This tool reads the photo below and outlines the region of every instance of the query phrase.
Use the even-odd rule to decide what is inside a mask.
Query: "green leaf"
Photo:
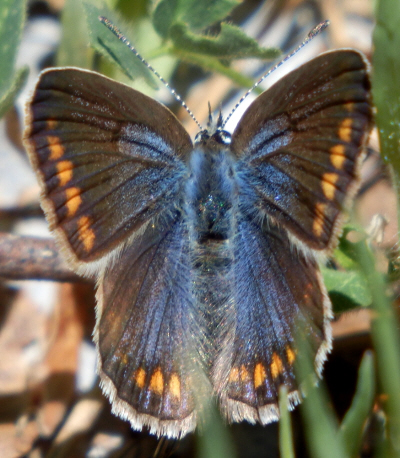
[[[279,50],[274,48],[263,48],[258,45],[257,41],[252,38],[247,36],[241,29],[233,25],[222,23],[220,32],[217,37],[193,34],[186,25],[182,23],[175,23],[170,30],[170,37],[175,47],[190,53],[196,53],[215,57],[229,61],[233,59],[254,57],[271,59],[277,57],[281,54]]]
[[[281,458],[295,458],[294,450],[292,433],[292,429],[289,410],[287,387],[285,385],[281,385],[279,392],[279,409],[280,413],[279,426],[279,446]]]
[[[12,83],[7,92],[1,94],[0,103],[0,119],[8,110],[12,106],[16,96],[20,90],[24,85],[27,79],[29,72],[29,67],[24,67],[17,70],[14,76],[14,79]]]
[[[382,154],[383,158],[393,166],[396,172],[398,181],[400,176],[400,86],[399,82],[400,68],[400,1],[376,0],[376,24],[373,35],[374,48],[373,61],[374,70],[373,75],[373,97],[377,110],[376,117]]]
[[[340,238],[338,246],[334,253],[334,259],[338,262],[340,266],[347,270],[360,270],[360,267],[358,263],[358,252],[357,245],[362,242],[368,237],[364,229],[356,225],[352,224],[348,224],[343,228],[343,232]],[[348,239],[348,235],[353,232],[355,233],[356,237],[359,241],[353,242]]]
[[[348,458],[349,456],[341,438],[338,434],[338,424],[334,413],[332,410],[326,388],[321,382],[317,388],[316,383],[316,378],[310,344],[308,337],[301,332],[301,325],[296,336],[296,346],[298,349],[298,356],[295,361],[295,369],[298,380],[301,380],[300,390],[304,394],[304,398],[300,406],[304,427],[307,445],[312,458]]]
[[[226,18],[233,8],[239,4],[241,0],[221,0],[217,1],[213,0],[161,0],[157,5],[153,14],[153,23],[156,30],[162,37],[167,38],[170,29],[174,23],[182,22],[188,26],[191,30],[198,31],[205,29],[213,24]]]
[[[393,167],[394,186],[397,191],[397,207],[398,223],[400,227],[400,203],[399,199],[400,187],[400,86],[399,82],[400,68],[400,5],[400,1],[377,0],[375,6],[376,23],[373,35],[373,53],[372,60],[374,68],[372,82],[372,90],[376,113],[375,119],[379,135],[381,154],[385,161]]]
[[[372,299],[369,286],[368,285],[366,277],[359,271],[347,271],[345,272],[323,267],[321,270],[323,275],[325,284],[329,294],[333,293],[345,296],[357,305],[362,306],[367,306],[371,304]]]
[[[365,352],[359,368],[356,390],[351,405],[346,414],[340,426],[339,432],[340,436],[348,451],[350,456],[356,458],[359,454],[366,421],[372,409],[375,395],[375,385],[374,362],[373,356],[371,352]]]
[[[124,18],[130,21],[136,21],[142,18],[146,18],[148,15],[148,8],[149,0],[134,0],[136,1],[128,0],[117,0],[112,2],[113,3],[111,6],[114,10],[118,11]]]
[[[344,250],[343,247],[339,246],[334,252],[333,256],[336,262],[343,268],[347,270],[354,270],[358,268],[359,267],[357,263],[353,258],[351,254],[351,251],[347,251],[347,246]]]
[[[202,417],[201,430],[196,432],[198,450],[196,456],[199,458],[211,458],[230,457],[235,458],[236,455],[231,436],[229,430],[228,430],[215,406],[210,405],[206,415]]]
[[[99,16],[103,16],[107,18],[120,29],[116,15],[103,5],[100,8],[89,2],[84,2],[84,5],[89,32],[90,42],[94,49],[102,55],[118,66],[125,75],[132,80],[142,76],[153,89],[158,87],[151,72],[132,52],[125,43],[120,40],[103,24],[98,20]]]
[[[184,7],[182,10],[182,20],[187,23],[191,29],[199,31],[217,22],[225,19],[234,7],[240,3],[240,0],[181,0]]]
[[[91,68],[91,64],[93,51],[88,46],[88,34],[83,5],[81,0],[66,0],[62,13],[61,24],[62,22],[62,33],[60,45],[58,49],[56,62],[57,66],[74,66],[82,68]]]
[[[174,51],[174,55],[180,59],[192,64],[200,66],[204,69],[219,73],[224,75],[231,79],[235,83],[239,86],[249,88],[253,86],[254,81],[229,67],[221,63],[219,59],[194,53],[189,53],[176,49]],[[260,93],[263,91],[257,87],[255,90],[256,93]]]
[[[179,13],[179,0],[161,0],[158,4],[153,14],[153,24],[155,29],[160,36],[164,38],[167,38],[169,30],[174,22],[178,21]]]
[[[393,307],[386,294],[386,286],[381,273],[377,272],[375,268],[375,260],[368,246],[365,243],[359,246],[359,258],[371,292],[373,316],[372,325],[372,338],[374,347],[376,354],[376,363],[379,381],[382,392],[386,395],[388,400],[384,406],[387,417],[386,431],[387,437],[386,443],[388,456],[392,458],[400,458],[400,340],[398,315],[394,313]]]
[[[12,104],[15,96],[24,83],[27,75],[27,69],[20,69],[15,75],[15,65],[16,55],[20,42],[25,18],[26,0],[0,0],[0,59],[1,63],[0,68],[0,113],[3,115]]]

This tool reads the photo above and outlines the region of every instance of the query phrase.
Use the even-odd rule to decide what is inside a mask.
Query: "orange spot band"
[[[48,146],[50,153],[49,159],[51,160],[55,160],[60,159],[63,155],[65,151],[65,150],[61,143],[60,139],[56,136],[47,136]]]
[[[332,200],[333,200],[334,196],[335,196],[336,188],[335,184],[337,183],[339,176],[335,173],[324,173],[322,177],[322,189],[324,194],[327,199]]]
[[[289,364],[292,365],[295,360],[296,356],[294,351],[288,346],[286,348],[287,359]]]
[[[325,214],[326,204],[322,203],[317,203],[315,209],[316,216],[315,217],[313,223],[313,233],[318,237],[322,235],[323,231],[324,222],[325,218]]]
[[[329,149],[330,156],[330,160],[333,166],[339,170],[343,168],[343,165],[346,159],[345,150],[345,145],[341,144],[338,144]]]
[[[135,376],[135,380],[136,384],[139,388],[143,388],[145,384],[145,379],[146,373],[144,369],[143,368],[139,368],[136,372]]]
[[[258,363],[255,367],[254,374],[254,384],[255,388],[262,386],[262,385],[265,381],[266,377],[266,373],[264,365],[262,363]]]
[[[350,142],[351,141],[351,137],[353,121],[351,118],[345,118],[342,122],[339,127],[338,134],[340,139],[346,142]]]
[[[159,367],[154,372],[151,377],[149,386],[149,390],[159,395],[163,395],[164,384],[164,380],[163,375]]]
[[[68,210],[68,216],[74,216],[82,202],[82,199],[80,195],[81,191],[78,187],[72,187],[65,190],[67,199],[66,204],[65,204]]]
[[[91,228],[91,223],[89,217],[85,216],[82,216],[78,221],[78,235],[79,239],[83,244],[86,251],[90,251],[93,247],[95,239],[95,235],[93,230]]]
[[[279,356],[275,353],[273,353],[271,366],[271,374],[274,379],[278,377],[278,375],[282,373],[283,371],[283,365],[282,361]]]
[[[169,384],[169,388],[171,395],[177,399],[179,402],[181,395],[181,387],[180,380],[177,374],[172,374]]]
[[[73,166],[72,162],[68,161],[61,161],[56,164],[57,174],[59,181],[60,186],[64,186],[72,179],[73,173]]]

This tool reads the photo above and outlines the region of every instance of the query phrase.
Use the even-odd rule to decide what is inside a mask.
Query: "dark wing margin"
[[[129,87],[92,72],[71,68],[46,70],[42,73],[27,108],[27,126],[24,137],[29,156],[42,188],[42,204],[50,224],[71,264],[77,267],[96,261],[114,250],[133,233],[139,230],[152,218],[171,207],[182,189],[183,178],[186,172],[185,159],[192,147],[190,137],[176,118],[166,107]]]
[[[244,211],[253,216],[267,214],[275,221],[283,226],[298,240],[302,241],[310,248],[318,250],[330,250],[335,245],[343,214],[358,187],[358,175],[360,163],[371,126],[372,118],[368,64],[361,54],[353,50],[341,50],[323,54],[285,76],[250,105],[233,134],[231,147],[234,154],[238,157],[237,174],[241,184],[242,201],[248,204]]]

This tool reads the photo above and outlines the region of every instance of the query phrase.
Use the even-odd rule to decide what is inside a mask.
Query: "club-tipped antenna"
[[[329,20],[325,20],[312,29],[302,43],[280,61],[266,73],[245,93],[240,99],[229,114],[225,119],[222,125],[222,129],[226,124],[240,105],[249,95],[253,90],[257,87],[272,73],[293,56],[329,25]]]
[[[105,17],[99,16],[99,21],[105,25],[119,40],[129,47],[129,48],[140,61],[162,82],[169,90],[175,98],[187,112],[197,125],[201,131],[203,128],[187,105],[181,97],[169,84],[150,64],[146,61],[136,49],[113,23]]]

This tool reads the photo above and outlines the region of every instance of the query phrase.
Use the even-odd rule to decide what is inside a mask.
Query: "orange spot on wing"
[[[48,146],[50,153],[49,159],[51,160],[55,160],[60,159],[63,155],[65,151],[65,150],[60,140],[57,136],[47,136]]]
[[[181,395],[181,387],[180,380],[177,374],[172,374],[169,384],[169,388],[170,392],[174,398],[175,397],[179,402]]]
[[[95,235],[93,230],[91,228],[91,223],[90,218],[86,216],[82,216],[78,221],[78,235],[79,239],[83,244],[86,251],[90,251],[93,247],[95,239]]]
[[[349,102],[344,104],[345,109],[350,113],[354,111],[354,108],[355,106],[353,102]]]
[[[65,204],[68,210],[68,216],[74,216],[82,202],[82,199],[80,195],[81,191],[78,187],[72,187],[65,190],[67,199],[66,204]]]
[[[296,357],[295,352],[288,346],[286,346],[286,351],[287,359],[289,364],[292,365]]]
[[[242,382],[248,382],[250,380],[250,376],[248,371],[244,365],[242,365],[240,369],[240,377]]]
[[[281,358],[275,353],[273,353],[271,367],[270,365],[271,370],[271,374],[274,379],[278,377],[278,375],[282,373],[283,371],[283,364]]]
[[[255,388],[261,387],[266,378],[266,371],[264,366],[262,363],[258,363],[255,367],[254,374],[254,384]]]
[[[143,388],[145,384],[145,380],[146,374],[145,370],[143,368],[139,368],[136,372],[135,376],[135,380],[136,384],[139,388]]]
[[[313,223],[313,232],[317,237],[322,236],[324,223],[325,215],[326,204],[322,203],[317,203],[315,209],[316,216],[315,217]]]
[[[57,121],[53,119],[48,119],[46,123],[46,126],[48,130],[54,130],[57,124]]]
[[[338,169],[342,169],[344,163],[346,159],[345,150],[345,145],[341,144],[338,144],[329,149],[330,156],[330,160],[333,166]]]
[[[64,186],[65,185],[72,179],[73,173],[73,166],[72,162],[68,161],[61,161],[56,164],[57,174],[59,181],[60,186]]]
[[[336,189],[335,185],[339,177],[336,173],[324,173],[322,177],[322,189],[324,194],[329,200],[333,200],[335,193]]]
[[[339,127],[338,134],[340,139],[346,142],[350,142],[351,141],[351,137],[353,121],[351,118],[345,118],[341,123]]]
[[[162,395],[164,387],[164,380],[163,375],[159,367],[153,373],[150,380],[149,389],[150,391],[154,392],[159,395]]]
[[[233,367],[230,372],[229,378],[229,382],[238,382],[239,380],[239,369],[237,367]]]

